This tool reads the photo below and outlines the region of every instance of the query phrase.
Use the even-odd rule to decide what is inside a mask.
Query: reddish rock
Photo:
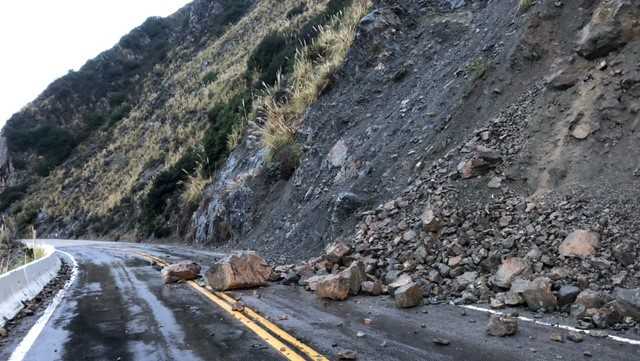
[[[598,233],[584,230],[576,230],[567,236],[560,246],[559,251],[561,255],[569,257],[586,257],[594,255],[599,245],[599,237]]]
[[[199,277],[201,269],[200,265],[194,262],[190,261],[184,261],[182,262],[176,263],[163,268],[161,273],[165,284],[172,283],[182,280],[182,281],[186,281],[195,279]]]
[[[352,251],[351,247],[341,241],[337,241],[327,246],[325,252],[329,261],[336,263],[338,262],[351,253]]]

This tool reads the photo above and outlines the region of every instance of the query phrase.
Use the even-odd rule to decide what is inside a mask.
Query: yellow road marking
[[[312,360],[317,361],[329,361],[329,359],[323,356],[288,333],[273,323],[263,317],[248,307],[244,306],[242,311],[234,311],[232,305],[237,302],[231,297],[221,292],[217,292],[211,291],[199,285],[193,281],[188,281],[187,284],[229,313],[241,322],[271,346],[290,360],[306,360],[279,340],[271,335],[266,330],[270,331],[280,338],[296,348]],[[155,262],[163,266],[170,265],[166,261],[154,256],[138,252],[141,257]],[[264,329],[260,327],[257,323],[261,324]]]

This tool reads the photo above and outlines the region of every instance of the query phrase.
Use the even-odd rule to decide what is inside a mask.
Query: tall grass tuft
[[[293,70],[288,91],[289,95],[287,99],[281,100],[277,99],[273,93],[279,83],[266,92],[261,102],[264,122],[261,128],[262,145],[268,150],[268,154],[273,154],[283,147],[294,142],[296,132],[303,114],[310,105],[317,100],[320,95],[330,82],[331,78],[343,63],[355,37],[357,27],[362,17],[368,12],[371,5],[371,0],[355,0],[345,11],[334,16],[326,26],[320,27],[318,37],[311,43],[306,45],[296,52]]]

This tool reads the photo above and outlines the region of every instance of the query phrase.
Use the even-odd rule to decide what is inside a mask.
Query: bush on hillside
[[[247,77],[250,81],[257,80],[259,88],[263,83],[269,86],[276,84],[278,73],[289,74],[293,69],[296,51],[301,48],[306,44],[311,44],[318,35],[322,26],[326,24],[335,16],[342,12],[346,7],[350,6],[353,0],[331,0],[323,11],[308,20],[298,31],[290,33],[279,31],[274,31],[266,35],[253,51],[248,60],[247,65]],[[291,10],[301,11],[299,8],[295,8]],[[254,73],[256,76],[255,80],[253,77]]]
[[[225,103],[221,103],[217,104],[210,109],[208,113],[210,124],[203,139],[203,144],[205,155],[208,161],[208,167],[207,171],[213,172],[218,164],[228,153],[228,149],[227,145],[229,137],[232,132],[235,125],[243,121],[247,109],[250,109],[252,98],[249,92],[245,91],[237,94]]]
[[[164,213],[168,199],[174,196],[183,189],[185,180],[191,175],[195,173],[198,168],[198,160],[199,156],[195,151],[190,150],[177,162],[174,165],[163,171],[155,178],[150,189],[143,202],[143,227],[146,234],[153,234],[161,238],[165,236],[162,225],[164,221],[158,217]]]
[[[15,186],[7,187],[0,195],[0,212],[4,211],[8,208],[14,203],[21,200],[27,194],[28,184],[24,183],[26,184],[22,184]]]

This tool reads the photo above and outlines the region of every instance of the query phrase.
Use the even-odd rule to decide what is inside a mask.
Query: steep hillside
[[[249,114],[254,93],[264,90],[259,64],[252,67],[252,54],[265,35],[288,29],[300,30],[310,42],[322,26],[348,5],[349,1],[326,1],[303,3],[296,1],[230,1],[198,0],[166,19],[152,18],[126,36],[112,49],[91,60],[81,69],[56,81],[37,99],[11,118],[2,133],[7,140],[10,162],[6,162],[3,174],[7,186],[2,196],[2,209],[16,216],[19,227],[35,224],[41,234],[75,237],[149,238],[175,235],[184,230],[199,199],[199,190],[224,159],[233,142],[226,141],[233,133],[240,134]]]
[[[407,271],[426,279],[438,268],[438,277],[448,278],[433,290],[436,294],[461,294],[460,285],[451,281],[465,272],[492,273],[504,258],[532,255],[531,270],[540,275],[562,265],[579,270],[580,281],[604,285],[615,275],[624,286],[637,286],[636,262],[620,262],[620,254],[637,255],[638,222],[634,219],[640,187],[637,141],[640,33],[640,4],[637,0],[521,1],[267,1],[246,3],[200,0],[167,19],[153,19],[123,39],[119,45],[56,83],[23,111],[12,118],[5,130],[12,164],[6,164],[3,179],[10,185],[0,197],[21,226],[34,223],[42,234],[72,237],[180,240],[210,247],[255,248],[282,262],[317,255],[330,242],[340,238],[352,242],[374,263],[375,274],[382,278],[390,271]],[[561,241],[576,228],[598,232],[600,249],[596,261],[575,260],[556,254]],[[437,221],[438,227],[423,228],[424,213]]]

